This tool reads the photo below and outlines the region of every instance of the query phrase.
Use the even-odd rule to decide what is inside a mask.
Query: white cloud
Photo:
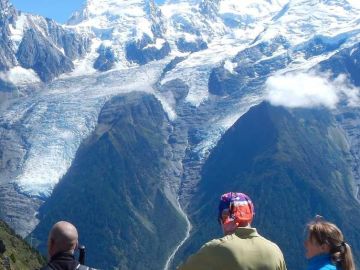
[[[350,85],[345,75],[341,75],[334,79],[330,79],[329,74],[301,73],[290,73],[282,75],[276,75],[269,78],[266,83],[266,99],[272,104],[278,106],[283,106],[293,108],[310,108],[323,106],[332,109],[336,108],[337,104],[341,101],[346,102],[348,106],[360,106],[360,89]]]
[[[19,66],[16,66],[5,72],[1,72],[0,75],[0,79],[1,79],[7,82],[10,82],[18,86],[27,84],[40,82],[40,80],[34,70],[30,69],[26,69]]]
[[[351,107],[360,107],[360,89],[350,84],[346,76],[342,74],[336,78],[334,82],[337,87],[339,90],[339,94],[346,103],[347,101],[347,105]]]

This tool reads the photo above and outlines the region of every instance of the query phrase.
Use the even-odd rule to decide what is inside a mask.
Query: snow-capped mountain
[[[16,11],[8,1],[1,1],[1,17],[0,22],[2,34],[2,43],[0,51],[2,59],[0,68],[2,72],[0,80],[6,86],[11,89],[19,86],[41,81],[47,82],[52,80],[56,77],[65,72],[70,72],[74,67],[72,61],[85,55],[89,45],[89,39],[85,36],[81,36],[73,30],[66,29],[50,19],[46,19],[39,16],[21,13]]]
[[[145,92],[159,100],[168,118],[167,142],[173,152],[167,162],[162,176],[165,184],[162,188],[171,205],[182,215],[178,200],[186,208],[187,202],[200,179],[203,164],[224,133],[251,107],[266,99],[275,104],[290,107],[327,107],[338,120],[338,124],[346,135],[351,153],[350,161],[355,188],[359,183],[360,141],[356,131],[360,124],[359,80],[360,6],[355,0],[252,0],[245,1],[225,0],[169,0],[159,4],[152,0],[87,0],[82,9],[74,14],[66,25],[59,25],[53,20],[16,11],[7,0],[0,0],[0,86],[1,107],[0,120],[0,148],[1,152],[0,181],[0,203],[5,202],[3,217],[19,232],[26,236],[38,223],[36,215],[40,205],[50,197],[55,186],[68,171],[80,147],[94,131],[100,133],[107,129],[98,118],[107,102],[116,96],[134,92]],[[8,200],[10,194],[16,204]],[[171,253],[166,267],[170,267]],[[352,117],[347,117],[350,110]]]
[[[132,62],[144,64],[152,60],[159,59],[168,54],[170,50],[169,46],[163,38],[164,28],[164,22],[160,11],[153,1],[122,1],[109,0],[105,1],[88,1],[82,11],[74,14],[69,23],[84,33],[91,33],[94,35],[93,44],[96,44],[92,52],[99,55],[93,67],[100,70],[107,70],[112,68],[116,62],[122,67],[127,67]]]

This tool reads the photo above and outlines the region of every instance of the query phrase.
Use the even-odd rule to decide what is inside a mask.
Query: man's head
[[[60,252],[68,252],[73,253],[77,246],[78,242],[78,234],[77,230],[74,225],[68,222],[64,221],[58,221],[52,228],[49,234],[48,241],[48,253],[50,257],[51,257]]]
[[[245,194],[237,192],[230,192],[222,195],[220,200],[219,207],[218,220],[222,226],[225,235],[233,233],[238,227],[246,227],[251,225],[254,215],[255,215],[254,206],[250,198]]]

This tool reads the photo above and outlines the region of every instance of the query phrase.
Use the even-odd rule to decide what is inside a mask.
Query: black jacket
[[[80,265],[80,264],[75,258],[73,254],[65,252],[60,252],[51,257],[51,258],[48,264],[39,270],[77,270],[75,269],[82,270],[89,270],[93,269],[86,266]]]

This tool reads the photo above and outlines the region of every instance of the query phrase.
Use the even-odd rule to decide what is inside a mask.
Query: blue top
[[[330,254],[326,253],[328,254],[321,254],[313,257],[308,260],[308,265],[307,270],[340,270],[332,263]]]

